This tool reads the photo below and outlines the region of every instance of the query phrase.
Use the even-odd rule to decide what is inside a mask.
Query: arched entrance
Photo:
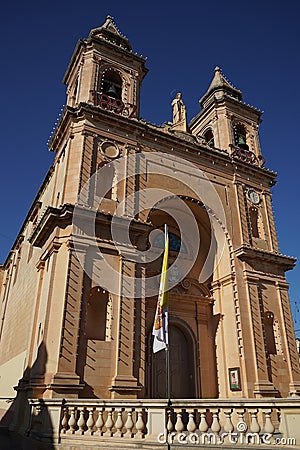
[[[185,328],[175,324],[169,324],[169,347],[170,369],[170,398],[193,398],[197,397],[197,385],[195,365],[195,346],[191,335]],[[153,355],[151,344],[151,354],[149,359],[150,365],[149,370],[150,398],[166,398],[166,354],[163,350]],[[152,343],[152,335],[151,340]]]
[[[155,235],[155,228],[162,230],[162,224],[168,224],[169,236],[169,267],[170,271],[168,276],[169,286],[169,325],[171,398],[207,398],[218,397],[218,385],[216,365],[216,345],[215,336],[219,317],[214,317],[213,308],[214,300],[211,294],[211,286],[217,249],[217,242],[213,231],[208,213],[201,203],[185,197],[184,202],[191,212],[197,223],[200,238],[198,249],[187,229],[182,231],[174,218],[167,212],[178,206],[183,221],[188,220],[189,215],[184,208],[180,209],[182,205],[177,205],[172,195],[166,201],[151,210],[149,217],[153,226],[152,234],[149,243],[153,252],[164,247],[164,241],[161,235]],[[152,355],[152,339],[148,340],[148,363],[146,396],[150,398],[166,398],[166,376],[165,351]],[[157,301],[157,295],[147,299],[146,310],[147,329],[152,330]],[[147,277],[159,276],[161,270],[162,262],[161,252],[160,256],[147,265]]]

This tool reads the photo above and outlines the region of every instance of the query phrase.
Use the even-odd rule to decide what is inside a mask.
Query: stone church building
[[[249,428],[277,431],[281,416],[281,431],[295,429],[288,426],[300,412],[300,371],[285,273],[294,267],[296,260],[279,252],[272,209],[271,190],[277,175],[269,170],[260,148],[258,133],[262,112],[243,102],[242,92],[234,87],[216,66],[209,88],[200,99],[200,112],[188,123],[183,97],[178,93],[172,103],[173,120],[157,126],[140,118],[140,94],[143,80],[147,73],[146,60],[132,50],[129,40],[121,34],[112,18],[108,16],[103,25],[90,31],[88,38],[79,40],[64,77],[67,91],[67,102],[49,143],[55,158],[36,196],[6,261],[1,267],[0,381],[2,422],[21,433],[59,442],[68,439],[80,447],[81,439],[121,440],[126,438],[147,439],[154,436],[160,419],[162,430],[168,421],[168,430],[208,431],[233,430],[238,420],[244,420]],[[169,264],[169,320],[171,403],[166,400],[165,352],[152,353],[152,332],[162,259],[164,224],[168,224],[170,241]]]

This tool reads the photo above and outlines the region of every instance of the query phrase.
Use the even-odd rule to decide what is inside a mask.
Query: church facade
[[[277,175],[268,169],[261,151],[258,134],[261,111],[242,102],[242,92],[234,88],[217,66],[207,92],[200,99],[201,111],[188,123],[181,93],[172,102],[173,120],[158,127],[140,118],[140,92],[143,79],[147,73],[145,59],[132,51],[130,43],[118,30],[112,18],[108,17],[103,25],[91,31],[87,39],[78,41],[64,78],[67,89],[67,104],[48,145],[56,156],[35,199],[5,263],[2,267],[0,354],[1,392],[4,397],[15,397],[14,388],[24,403],[30,398],[51,399],[166,399],[165,352],[152,353],[152,330],[157,298],[162,257],[164,224],[168,225],[170,241],[169,268],[169,326],[171,399],[246,399],[284,398],[300,394],[300,371],[285,273],[294,267],[295,260],[279,252],[272,209],[271,190]],[[10,413],[2,402],[2,417]],[[14,414],[21,415],[16,406]]]

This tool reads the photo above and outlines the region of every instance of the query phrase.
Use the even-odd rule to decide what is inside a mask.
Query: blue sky
[[[0,83],[1,95],[1,162],[2,208],[0,232],[0,261],[4,262],[35,195],[53,158],[47,149],[46,143],[65,99],[65,88],[61,81],[78,38],[87,37],[89,30],[102,24],[107,14],[112,15],[122,33],[128,37],[135,51],[148,57],[147,66],[150,70],[142,84],[141,113],[145,119],[158,124],[171,119],[171,100],[178,91],[182,92],[190,119],[199,111],[198,101],[211,82],[214,66],[219,65],[228,79],[243,92],[244,101],[264,111],[260,132],[262,151],[267,160],[267,167],[278,172],[278,183],[273,189],[273,203],[281,253],[300,258],[299,217],[300,165],[299,146],[300,62],[299,53],[300,31],[299,23],[300,1],[254,1],[246,3],[235,1],[200,2],[188,0],[181,2],[103,1],[88,0],[81,2],[74,0],[44,2],[12,0],[2,4],[0,17],[1,59]],[[300,313],[296,304],[300,305],[299,262],[295,270],[287,273],[296,328],[300,330]]]

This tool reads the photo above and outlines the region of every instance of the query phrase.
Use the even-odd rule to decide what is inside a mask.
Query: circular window
[[[103,154],[107,157],[111,159],[117,158],[119,156],[120,152],[118,147],[115,143],[108,141],[106,141],[101,144],[100,148]]]

